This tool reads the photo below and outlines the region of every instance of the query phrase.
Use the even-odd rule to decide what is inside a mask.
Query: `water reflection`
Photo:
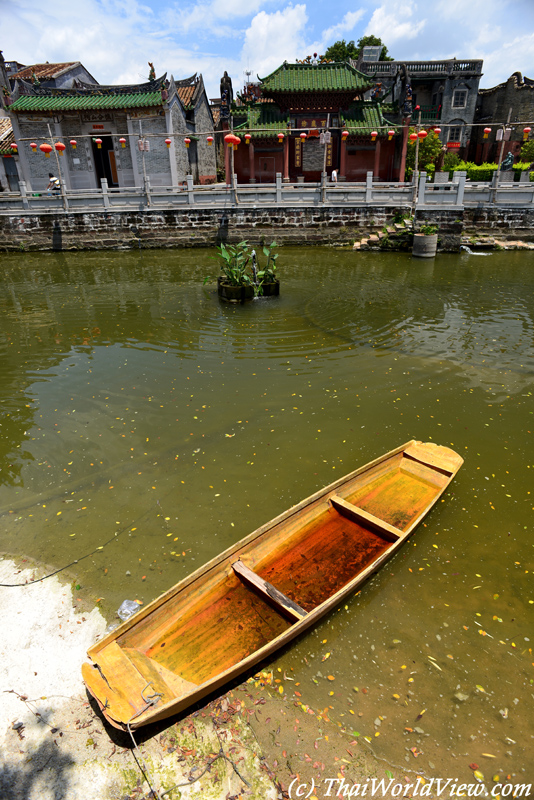
[[[282,253],[282,295],[241,306],[222,305],[202,280],[214,268],[207,251],[21,255],[3,257],[0,287],[0,456],[4,551],[32,556],[56,567],[95,552],[76,566],[76,582],[99,598],[110,617],[125,597],[147,601],[254,528],[337,477],[414,436],[453,445],[466,459],[452,489],[409,545],[359,594],[276,662],[298,674],[302,700],[359,732],[382,757],[411,769],[470,778],[469,764],[495,754],[495,772],[518,773],[529,766],[532,643],[532,480],[533,253],[497,253],[485,260],[444,255],[426,264],[406,256],[305,248]],[[321,658],[330,651],[327,671]]]

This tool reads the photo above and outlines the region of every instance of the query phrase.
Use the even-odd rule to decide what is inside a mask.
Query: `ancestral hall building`
[[[207,140],[207,135],[213,136],[213,120],[201,76],[194,75],[184,80],[177,81],[164,75],[142,84],[117,86],[105,86],[80,80],[68,88],[46,85],[20,77],[16,81],[6,109],[12,122],[14,138],[18,146],[18,173],[31,190],[43,190],[47,184],[49,171],[59,174],[68,189],[79,190],[99,189],[104,178],[109,187],[143,186],[147,180],[154,186],[178,186],[190,173],[196,183],[211,183],[216,181],[215,149]],[[39,148],[42,143],[50,143],[59,155],[52,151],[52,158],[45,158]],[[61,151],[55,147],[58,143],[66,146]]]
[[[234,153],[234,170],[240,182],[274,182],[276,173],[281,173],[285,181],[319,181],[323,171],[330,175],[335,168],[339,180],[359,181],[365,179],[367,171],[373,171],[376,179],[393,180],[398,178],[400,161],[400,129],[388,134],[392,127],[384,117],[380,102],[363,99],[364,93],[374,86],[374,82],[347,62],[305,63],[285,63],[257,84],[246,88],[238,106],[234,108],[235,132],[243,142]]]

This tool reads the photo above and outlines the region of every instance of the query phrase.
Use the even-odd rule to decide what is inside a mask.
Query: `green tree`
[[[364,36],[359,39],[356,45],[357,52],[359,56],[364,46],[382,46],[380,61],[392,61],[395,59],[388,55],[388,49],[379,37],[376,37],[372,35],[367,35],[369,36]]]
[[[439,137],[433,130],[429,130],[426,137],[423,140],[419,139],[419,144],[418,167],[420,171],[426,171],[429,175],[435,171],[435,163],[441,151],[442,146]],[[415,162],[416,144],[408,140],[406,162],[406,177],[411,177],[415,168]],[[415,128],[410,128],[410,133],[414,132]]]
[[[371,35],[362,37],[355,44],[354,40],[347,42],[344,39],[336,42],[327,49],[323,57],[335,61],[345,61],[349,59],[357,60],[364,46],[375,45],[382,45],[383,49],[380,58],[381,61],[390,61],[395,60],[388,56],[387,48],[383,43],[380,38]]]
[[[530,163],[534,162],[534,139],[526,142],[522,145],[521,150],[521,161]]]
[[[325,52],[324,58],[332,60],[332,61],[341,62],[351,59],[358,59],[358,50],[353,40],[348,43],[343,39],[330,46]]]

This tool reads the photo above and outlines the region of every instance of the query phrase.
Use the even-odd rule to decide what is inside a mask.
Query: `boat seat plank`
[[[404,454],[405,458],[411,459],[440,472],[449,477],[455,473],[461,463],[460,457],[455,453],[446,448],[434,447],[431,452],[426,444],[421,443],[417,443],[405,449]]]
[[[100,705],[105,711],[106,715],[116,720],[125,721],[130,720],[135,713],[135,710],[126,697],[118,695],[108,684],[97,667],[86,662],[82,664],[82,676],[85,684],[92,695],[97,698]]]
[[[151,681],[152,685],[146,692],[147,695],[157,692],[162,694],[162,703],[165,703],[174,698],[179,697],[187,693],[196,688],[197,684],[187,680],[158,663],[157,661],[144,653],[134,648],[124,648],[124,652],[147,682]]]
[[[306,611],[284,594],[278,590],[271,584],[263,579],[252,570],[245,565],[240,559],[232,564],[232,568],[238,577],[251,586],[261,595],[265,597],[270,603],[275,605],[280,610],[295,621],[299,621],[307,615]]]
[[[395,542],[403,535],[403,531],[345,500],[341,497],[337,495],[331,495],[330,500],[335,509],[341,514],[358,523],[362,523],[369,526],[379,534],[383,538],[387,539],[388,541]]]

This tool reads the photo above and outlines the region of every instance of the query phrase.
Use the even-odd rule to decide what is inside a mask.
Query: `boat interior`
[[[84,664],[84,679],[97,696],[106,696],[110,715],[125,722],[146,708],[146,694],[159,694],[163,703],[185,696],[277,638],[350,583],[363,582],[409,533],[447,486],[455,468],[445,469],[413,448],[396,453],[355,476],[264,529],[238,549],[165,598],[152,611],[129,625],[114,641],[90,652],[98,670]]]

